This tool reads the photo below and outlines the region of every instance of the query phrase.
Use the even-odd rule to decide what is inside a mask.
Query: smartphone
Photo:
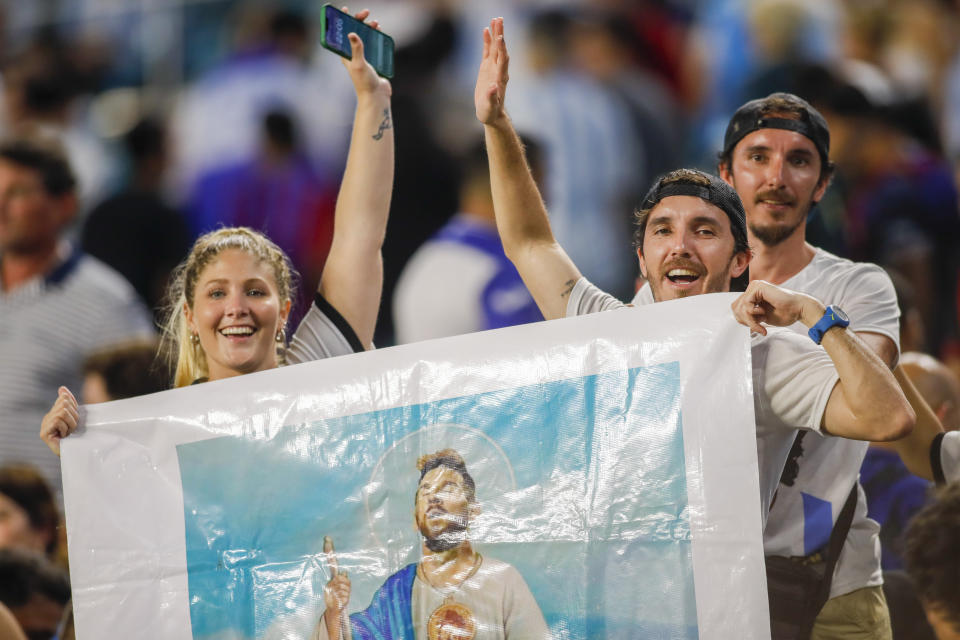
[[[326,4],[322,7],[321,18],[321,46],[351,60],[351,46],[347,35],[352,32],[358,34],[364,45],[364,56],[378,74],[387,78],[392,78],[394,74],[394,42],[391,37],[367,25],[330,4]]]

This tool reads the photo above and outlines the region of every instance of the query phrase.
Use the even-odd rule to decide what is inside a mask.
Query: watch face
[[[849,323],[849,318],[843,310],[836,306],[831,306],[830,308],[832,313],[835,317],[843,322]]]

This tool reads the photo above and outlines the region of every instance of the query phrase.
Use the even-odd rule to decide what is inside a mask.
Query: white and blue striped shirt
[[[76,393],[82,386],[82,370],[85,359],[94,351],[117,343],[155,335],[151,318],[132,287],[121,275],[94,258],[68,250],[64,259],[46,275],[39,275],[9,292],[0,290],[0,464],[27,463],[35,466],[42,472],[58,496],[61,491],[59,460],[39,438],[40,421],[56,399],[58,386],[65,385]]]

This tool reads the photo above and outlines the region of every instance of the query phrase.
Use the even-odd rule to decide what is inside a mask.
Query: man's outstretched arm
[[[521,142],[504,108],[509,60],[503,35],[503,18],[495,18],[484,32],[483,55],[475,90],[476,115],[484,126],[490,172],[491,187],[498,229],[506,254],[514,264],[546,319],[564,318],[570,292],[581,274],[553,236],[544,204],[527,162]]]

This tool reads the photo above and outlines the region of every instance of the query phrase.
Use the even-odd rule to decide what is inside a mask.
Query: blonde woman
[[[334,236],[314,302],[287,346],[286,335],[294,278],[288,257],[264,235],[246,228],[224,228],[201,236],[174,275],[168,300],[172,301],[161,344],[161,353],[174,371],[173,385],[177,387],[275,368],[284,362],[295,363],[360,351],[371,347],[383,281],[381,252],[392,189],[394,166],[394,140],[390,105],[391,87],[364,59],[362,41],[351,33],[352,60],[344,61],[357,93],[357,106],[346,167],[335,211]],[[58,456],[60,440],[76,430],[80,414],[77,400],[67,388],[61,387],[55,404],[42,420],[40,436]],[[355,16],[365,21],[370,12],[365,9]]]

